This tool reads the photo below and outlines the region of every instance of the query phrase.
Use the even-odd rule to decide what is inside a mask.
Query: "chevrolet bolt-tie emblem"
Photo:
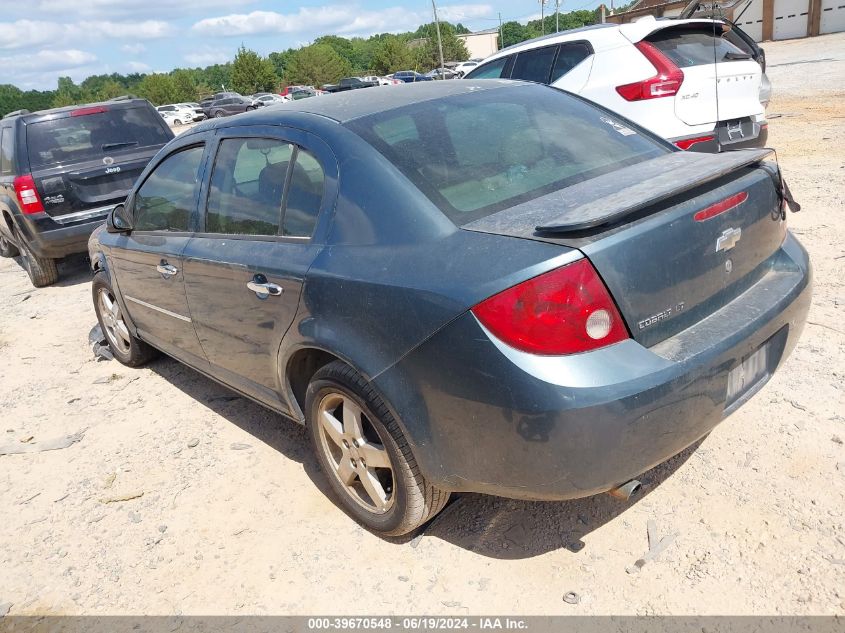
[[[741,228],[728,228],[717,238],[716,245],[716,252],[723,251],[728,251],[735,247],[741,237]]]

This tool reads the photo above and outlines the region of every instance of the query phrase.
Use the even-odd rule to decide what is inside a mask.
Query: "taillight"
[[[715,135],[708,135],[699,137],[688,139],[679,140],[674,143],[677,147],[683,150],[687,150],[694,145],[700,143],[707,142],[711,142],[715,140]]]
[[[23,175],[15,178],[13,182],[13,186],[20,204],[21,210],[24,214],[31,214],[43,212],[44,208],[36,188],[34,180],[31,175]]]
[[[707,220],[722,214],[738,206],[747,200],[748,196],[747,192],[740,192],[705,208],[695,213],[693,217],[695,221],[699,222]]]
[[[529,353],[544,355],[574,354],[593,350],[627,339],[628,332],[616,307],[603,283],[588,260],[583,259],[528,280],[488,298],[472,308],[472,312],[491,333],[510,346]]]
[[[616,91],[627,101],[635,101],[676,95],[684,81],[684,75],[681,69],[677,66],[665,55],[652,44],[646,41],[640,41],[634,45],[648,60],[657,71],[656,75],[645,80],[616,87]]]
[[[71,111],[70,116],[73,117],[86,116],[90,115],[103,113],[107,112],[107,108],[103,106],[93,106],[76,109]]]

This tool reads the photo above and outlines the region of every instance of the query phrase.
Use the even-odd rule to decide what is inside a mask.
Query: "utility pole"
[[[442,70],[445,66],[442,45],[441,34],[438,21],[435,0],[432,0],[432,4],[437,35],[441,73],[438,73],[439,76],[442,72]],[[441,76],[442,80],[446,78]]]
[[[559,16],[560,0],[555,0],[556,5],[555,10],[555,12],[556,32],[559,32]]]
[[[544,9],[546,0],[539,0],[539,1],[541,8],[541,35],[545,35],[544,28],[545,25],[544,20]]]
[[[499,21],[499,47],[500,49],[504,48],[503,29],[501,14],[501,12],[498,13]]]

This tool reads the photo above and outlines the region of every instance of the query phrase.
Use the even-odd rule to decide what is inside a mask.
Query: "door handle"
[[[162,261],[156,268],[157,272],[164,276],[168,277],[172,277],[178,273],[178,269],[176,267],[166,263],[163,259]]]
[[[259,298],[266,298],[269,296],[280,296],[283,292],[283,288],[276,284],[267,281],[266,276],[258,274],[254,276],[254,278],[246,284],[248,289],[256,293]]]

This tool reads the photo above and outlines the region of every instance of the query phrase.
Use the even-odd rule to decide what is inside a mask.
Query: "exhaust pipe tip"
[[[608,491],[611,496],[621,500],[627,501],[641,489],[642,484],[639,480],[633,479],[624,484]]]

